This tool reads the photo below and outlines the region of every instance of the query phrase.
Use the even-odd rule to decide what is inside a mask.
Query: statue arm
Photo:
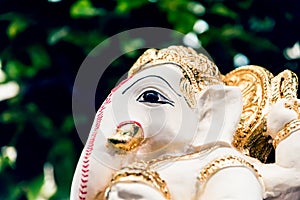
[[[300,158],[299,154],[300,146],[298,141],[300,141],[300,131],[299,110],[299,100],[297,99],[293,100],[281,99],[276,104],[272,106],[271,110],[268,116],[268,133],[273,139],[273,144],[276,150],[275,155],[275,163],[281,167],[290,168],[296,168],[300,169]]]
[[[296,130],[296,131],[291,132],[291,134],[286,138],[280,142],[276,148],[275,158],[276,164],[282,167],[287,168],[295,168],[300,169],[300,156],[299,151],[300,153],[300,147],[299,143],[300,139],[300,130]]]
[[[299,196],[300,192],[299,188],[300,186],[300,154],[299,156],[300,146],[299,144],[300,138],[299,104],[299,100],[297,99],[290,100],[286,99],[281,99],[273,105],[268,115],[267,121],[268,129],[268,133],[273,139],[273,144],[275,148],[275,164],[266,164],[261,166],[261,173],[262,173],[266,189],[266,197],[270,197],[274,199],[296,199],[295,196]]]
[[[229,167],[220,170],[212,176],[209,179],[206,183],[204,188],[200,193],[198,200],[206,199],[215,200],[222,200],[226,199],[235,200],[262,200],[262,187],[259,181],[254,173],[249,169],[245,167]]]

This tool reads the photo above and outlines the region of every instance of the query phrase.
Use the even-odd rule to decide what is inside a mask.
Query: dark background
[[[0,199],[35,199],[42,194],[40,189],[43,184],[43,169],[46,162],[54,167],[54,175],[57,186],[57,191],[50,199],[68,199],[72,176],[78,159],[83,146],[75,129],[72,114],[72,98],[73,84],[78,69],[89,52],[102,41],[122,31],[140,27],[161,27],[173,29],[186,34],[193,31],[193,26],[199,18],[209,23],[209,30],[197,35],[203,46],[211,55],[223,74],[234,69],[234,56],[239,53],[244,54],[252,64],[263,66],[275,74],[287,68],[299,74],[299,46],[297,59],[292,59],[285,53],[288,48],[292,48],[299,41],[300,29],[300,1],[294,0],[244,0],[240,1],[226,0],[206,0],[200,1],[178,0],[171,1],[167,0],[80,0],[76,1],[62,0],[38,0],[34,1],[16,0],[0,0],[0,58],[2,69],[7,78],[1,84],[14,81],[21,87],[17,96],[0,102],[0,146],[2,150],[0,154]],[[122,57],[114,62],[106,72],[95,97],[96,107],[100,105],[116,82],[129,68],[141,52],[136,52]],[[4,152],[5,147],[14,147],[17,152],[17,157],[15,161],[9,158]],[[125,41],[123,45],[128,45],[132,41]]]

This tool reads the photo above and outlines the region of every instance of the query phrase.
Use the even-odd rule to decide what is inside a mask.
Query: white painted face
[[[124,83],[118,86],[111,95],[109,102],[105,107],[95,143],[95,150],[99,152],[108,152],[110,147],[107,144],[107,139],[113,136],[116,132],[117,127],[128,122],[133,122],[142,126],[144,137],[144,141],[142,145],[138,146],[134,152],[135,156],[140,156],[144,159],[148,157],[150,159],[159,155],[169,153],[179,153],[188,148],[196,132],[197,124],[197,117],[195,112],[189,107],[182,94],[179,87],[182,72],[176,65],[166,64],[165,65],[157,66],[146,69],[138,73]]]
[[[72,196],[85,196],[88,189],[88,197],[92,198],[101,190],[105,188],[111,179],[114,172],[124,166],[127,166],[135,161],[146,161],[157,158],[163,155],[182,155],[186,154],[190,147],[200,147],[204,144],[220,141],[230,143],[240,117],[242,106],[242,100],[240,88],[221,85],[216,85],[208,86],[202,91],[196,94],[196,104],[194,109],[190,108],[180,90],[180,81],[183,76],[181,70],[178,66],[170,64],[164,64],[150,67],[138,72],[132,77],[119,84],[106,99],[98,111],[95,118],[88,140],[77,167],[72,186]],[[122,141],[125,141],[125,149]],[[133,135],[139,137],[130,137]]]

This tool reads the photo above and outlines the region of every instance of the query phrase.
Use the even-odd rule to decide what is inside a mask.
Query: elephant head
[[[181,155],[199,147],[204,144],[220,141],[230,143],[241,113],[242,105],[242,97],[238,88],[224,85],[219,71],[215,64],[204,55],[196,53],[193,49],[180,46],[172,46],[161,50],[150,49],[143,54],[130,69],[128,78],[119,84],[111,93],[97,112],[89,137],[77,166],[72,185],[71,199],[93,199],[97,195],[101,194],[109,182],[114,172],[122,167],[138,160],[146,161],[166,155]]]

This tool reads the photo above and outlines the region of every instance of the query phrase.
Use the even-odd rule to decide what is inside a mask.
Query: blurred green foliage
[[[299,59],[287,59],[284,55],[284,50],[293,46],[299,39],[299,17],[300,3],[296,1],[244,0],[240,1],[222,0],[206,0],[200,1],[178,0],[174,1],[164,0],[79,0],[75,1],[57,0],[30,1],[2,0],[0,4],[0,65],[5,75],[5,79],[0,81],[2,85],[14,80],[21,87],[17,96],[0,102],[0,146],[2,150],[0,157],[0,199],[12,200],[19,199],[36,199],[41,193],[44,182],[44,170],[49,164],[53,165],[57,189],[49,199],[68,199],[71,182],[77,161],[83,146],[76,132],[72,116],[71,103],[73,84],[78,68],[88,53],[103,40],[122,31],[133,28],[150,26],[170,28],[185,33],[193,32],[193,26],[198,19],[205,20],[209,25],[209,30],[197,35],[202,45],[212,56],[222,72],[225,73],[233,69],[233,57],[239,53],[246,55],[252,64],[264,66],[276,74],[286,68],[290,68],[299,74]],[[121,58],[112,64],[112,68],[106,72],[106,79],[101,82],[102,90],[97,92],[96,101],[97,106],[103,101],[109,90],[123,73],[127,71],[138,55],[134,53]],[[126,50],[143,45],[143,41],[138,40],[122,41],[120,49]],[[11,159],[5,152],[6,147],[14,147],[17,153],[16,160]]]

